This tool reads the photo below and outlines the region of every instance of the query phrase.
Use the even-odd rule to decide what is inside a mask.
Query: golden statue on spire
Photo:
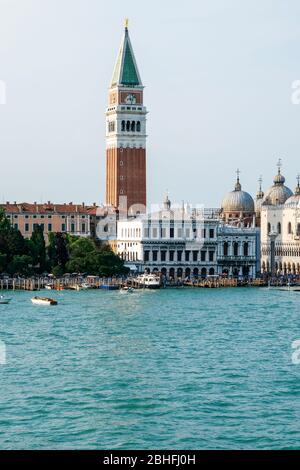
[[[126,18],[124,23],[125,25],[125,29],[128,29],[129,24],[129,20],[130,19]]]

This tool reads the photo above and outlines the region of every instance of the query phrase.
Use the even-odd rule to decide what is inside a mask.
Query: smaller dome
[[[300,177],[298,177],[298,182],[297,186],[293,195],[286,200],[285,205],[289,205],[298,206],[298,204],[300,208]]]
[[[274,180],[273,180],[275,185],[283,185],[285,182],[285,178],[282,174],[281,176],[280,169],[278,173],[274,178]]]

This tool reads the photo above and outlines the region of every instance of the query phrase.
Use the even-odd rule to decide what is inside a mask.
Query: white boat
[[[52,290],[53,288],[54,287],[50,284],[46,284],[45,287],[46,290]]]
[[[274,288],[277,290],[284,291],[296,292],[300,292],[300,286],[288,286],[290,285],[286,286],[278,287]]]
[[[133,293],[134,291],[134,289],[133,288],[128,286],[125,286],[120,289],[120,293]]]
[[[53,299],[49,298],[41,297],[35,297],[31,299],[31,300],[34,305],[52,306],[57,305],[57,301]]]
[[[80,287],[83,289],[90,289],[90,285],[88,283],[84,282],[83,282]]]
[[[139,276],[138,276],[136,280],[139,286],[142,287],[150,289],[159,289],[161,285],[160,277],[158,275],[152,274],[144,274]]]
[[[1,295],[0,298],[0,305],[6,305],[10,303],[11,299],[12,298],[6,298],[5,296]]]

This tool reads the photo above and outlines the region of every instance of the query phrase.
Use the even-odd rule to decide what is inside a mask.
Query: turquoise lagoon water
[[[227,289],[169,289],[158,291],[141,291],[130,294],[99,291],[54,293],[60,304],[52,308],[32,306],[29,292],[12,293],[13,301],[9,306],[0,306],[0,338],[7,346],[7,364],[0,366],[0,449],[199,449],[300,448],[300,365],[291,364],[291,342],[300,338],[300,294],[255,288]]]

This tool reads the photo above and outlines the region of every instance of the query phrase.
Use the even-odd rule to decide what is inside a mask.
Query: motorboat
[[[0,298],[0,305],[6,305],[10,303],[11,299],[12,298],[6,298],[5,296],[1,295]]]
[[[125,286],[120,289],[120,293],[133,293],[134,291],[133,287],[127,286]]]
[[[35,297],[31,299],[31,300],[34,305],[47,306],[53,306],[57,305],[57,301],[53,299],[44,297]]]
[[[154,274],[144,274],[137,277],[136,282],[138,283],[139,287],[142,287],[150,289],[159,289],[161,286],[161,281],[159,276]]]

